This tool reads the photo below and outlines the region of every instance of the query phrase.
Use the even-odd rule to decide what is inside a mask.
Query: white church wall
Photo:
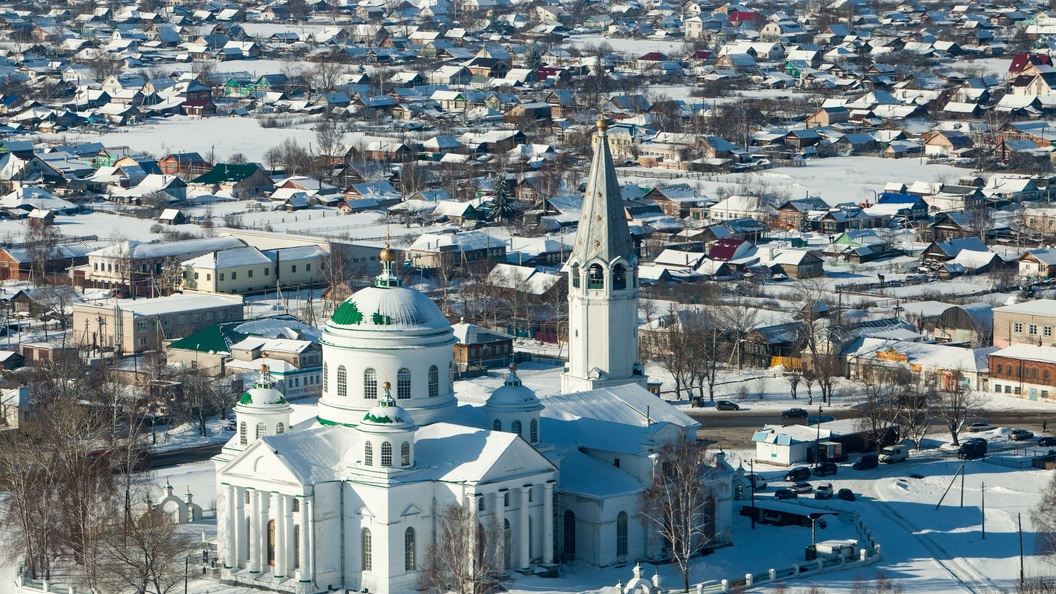
[[[318,586],[327,587],[331,585],[340,586],[342,577],[341,564],[341,510],[340,483],[335,482],[315,484],[311,504],[312,517],[310,521],[315,525],[312,536],[312,554],[314,581]]]

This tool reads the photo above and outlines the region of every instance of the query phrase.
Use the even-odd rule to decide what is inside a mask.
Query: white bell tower
[[[624,210],[606,133],[607,123],[603,117],[598,119],[595,151],[589,175],[576,239],[566,266],[569,276],[569,363],[562,377],[562,392],[567,393],[634,383],[646,387],[646,378],[638,359],[638,264]]]

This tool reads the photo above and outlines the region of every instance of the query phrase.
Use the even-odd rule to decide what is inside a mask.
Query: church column
[[[543,500],[542,525],[543,529],[542,533],[543,541],[543,563],[549,563],[553,562],[553,490],[554,486],[553,481],[549,481],[543,484]]]
[[[311,542],[310,535],[312,527],[309,523],[309,499],[304,497],[301,501],[301,528],[300,532],[301,540],[299,566],[300,564],[299,579],[300,582],[310,582],[313,578],[310,563],[310,546]]]
[[[237,534],[241,512],[241,505],[236,504],[236,501],[240,502],[239,497],[240,493],[237,487],[228,484],[226,487],[226,514],[227,514],[225,543],[226,549],[225,568],[237,568],[237,551],[238,541]]]
[[[284,496],[285,498],[283,523],[285,524],[285,554],[284,559],[286,574],[288,576],[293,576],[292,570],[297,561],[294,556],[298,548],[294,543],[295,534],[294,527],[293,505],[295,500],[292,496]]]
[[[251,504],[249,521],[250,526],[248,542],[249,546],[249,557],[248,568],[251,573],[259,573],[260,569],[260,556],[261,530],[260,521],[261,517],[260,508],[260,493],[254,489],[250,489]]]
[[[275,500],[275,512],[273,516],[275,523],[275,530],[276,534],[275,543],[275,563],[273,572],[275,578],[283,578],[286,574],[286,546],[287,542],[286,521],[286,509],[288,505],[288,496],[274,492],[273,497]]]
[[[507,570],[505,566],[505,560],[507,551],[505,549],[505,499],[508,493],[508,489],[503,489],[493,495],[495,503],[494,508],[497,529],[498,533],[496,550],[500,564],[501,570],[500,574],[505,574]]]
[[[529,513],[531,485],[523,485],[520,490],[520,518],[519,525],[520,535],[519,539],[520,545],[520,550],[519,555],[521,568],[525,569],[529,568],[531,560],[530,553],[530,540],[531,536],[529,528]]]
[[[260,517],[259,521],[260,527],[257,538],[260,558],[258,562],[261,573],[269,572],[268,557],[268,553],[270,506],[270,493],[258,490],[257,492],[260,499]]]

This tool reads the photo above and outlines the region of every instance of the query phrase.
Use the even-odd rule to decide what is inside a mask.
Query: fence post
[[[728,579],[722,579],[721,582],[722,592],[729,592],[729,583]]]
[[[860,555],[859,553],[860,560],[864,562],[868,560],[868,552],[866,548],[864,548],[860,550]]]
[[[771,582],[776,581],[776,570],[772,568],[768,571],[769,575],[769,579]]]
[[[752,573],[747,573],[745,576],[746,582],[746,586],[750,586],[754,585],[754,577]]]

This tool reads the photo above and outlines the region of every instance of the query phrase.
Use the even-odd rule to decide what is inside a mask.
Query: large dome
[[[360,290],[339,306],[331,318],[330,323],[339,326],[384,331],[398,331],[414,329],[438,329],[449,327],[450,323],[432,300],[417,290],[399,286],[372,286]]]

